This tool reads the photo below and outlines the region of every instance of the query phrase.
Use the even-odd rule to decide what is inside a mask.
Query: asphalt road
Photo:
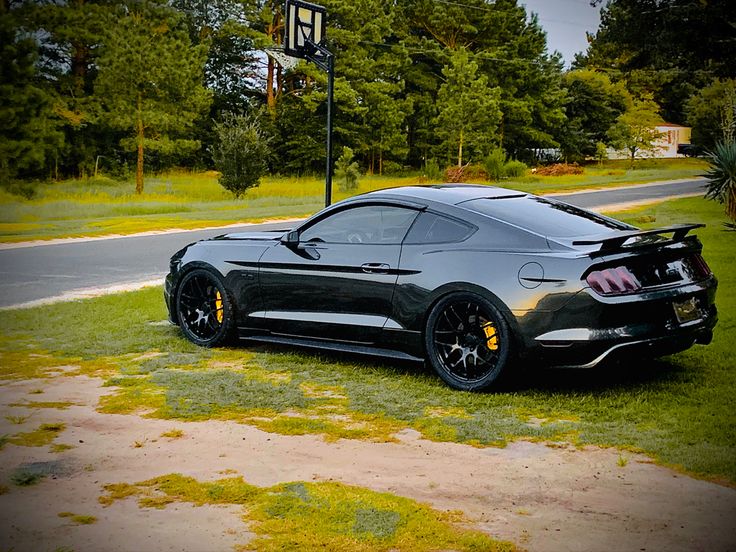
[[[177,250],[192,242],[228,232],[240,231],[241,227],[213,229],[144,236],[123,237],[100,240],[83,241],[0,250],[0,308],[59,296],[88,288],[106,287],[163,278],[168,269],[168,259]],[[703,191],[704,181],[698,179],[664,184],[644,185],[612,190],[604,190],[560,195],[559,199],[584,208],[598,208],[602,206],[682,195],[689,195]],[[260,230],[289,228],[289,222],[242,226],[247,230]]]

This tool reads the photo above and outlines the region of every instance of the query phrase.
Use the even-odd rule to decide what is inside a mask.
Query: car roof
[[[485,198],[494,199],[510,197],[522,197],[529,194],[515,190],[490,186],[466,184],[441,184],[439,185],[417,186],[408,186],[379,190],[358,196],[354,199],[405,199],[424,200],[453,205],[457,205],[469,200]]]

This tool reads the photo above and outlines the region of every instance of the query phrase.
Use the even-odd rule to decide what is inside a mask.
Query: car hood
[[[251,232],[241,232],[225,234],[213,238],[210,240],[244,240],[267,241],[274,241],[280,239],[288,229],[284,230]]]

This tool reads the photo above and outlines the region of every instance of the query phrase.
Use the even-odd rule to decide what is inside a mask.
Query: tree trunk
[[[460,133],[459,141],[458,156],[457,164],[458,168],[462,168],[463,148],[464,135],[463,130],[461,130]]]
[[[273,116],[275,113],[275,106],[274,83],[275,63],[272,57],[269,56],[268,59],[267,71],[266,88],[266,94],[267,106],[269,113]]]
[[[383,167],[383,157],[382,153],[383,153],[382,149],[383,148],[379,149],[379,175],[383,176],[382,175]]]
[[[726,201],[726,215],[731,221],[736,222],[736,188],[731,187],[727,192]]]
[[[88,64],[89,50],[86,44],[77,39],[71,39],[72,50],[71,57],[71,71],[73,78],[73,90],[75,95],[79,98],[83,96]],[[84,4],[84,0],[76,0],[75,3],[76,8],[82,8]]]
[[[137,140],[137,156],[136,179],[136,194],[142,194],[144,186],[143,172],[144,154],[144,127],[142,119],[142,101],[139,94],[138,100],[136,128]]]

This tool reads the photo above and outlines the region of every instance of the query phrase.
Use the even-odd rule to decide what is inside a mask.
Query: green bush
[[[484,160],[484,165],[488,180],[499,181],[504,175],[504,167],[506,163],[507,157],[502,148],[494,148]]]
[[[503,172],[504,176],[512,178],[516,178],[524,176],[527,169],[528,168],[526,164],[520,161],[516,160],[510,160],[505,164],[503,168]]]
[[[341,191],[350,191],[356,189],[358,185],[358,178],[360,174],[358,163],[353,160],[353,150],[348,147],[344,147],[341,155],[335,164],[335,175],[338,181],[338,186]]]
[[[425,175],[428,181],[433,182],[442,182],[444,174],[439,165],[436,159],[431,158],[426,161],[425,168]]]
[[[8,193],[21,197],[27,200],[33,199],[36,195],[38,182],[33,181],[27,182],[17,181],[13,180],[2,186]]]
[[[241,116],[226,112],[222,121],[214,124],[216,139],[212,151],[213,158],[216,167],[221,173],[219,181],[222,186],[238,197],[242,196],[248,188],[257,186],[261,178],[267,170],[267,158],[269,154],[269,139],[264,133],[257,117],[250,115]]]

